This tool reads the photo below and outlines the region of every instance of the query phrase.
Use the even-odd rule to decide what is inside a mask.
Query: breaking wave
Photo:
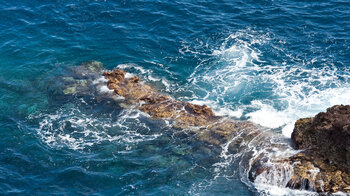
[[[231,34],[223,40],[218,48],[212,48],[209,56],[210,64],[199,64],[188,78],[189,84],[182,90],[191,89],[193,95],[188,100],[198,103],[204,103],[214,108],[219,115],[226,115],[242,119],[247,119],[253,122],[282,132],[285,136],[290,137],[295,121],[300,118],[312,116],[335,104],[350,104],[350,68],[336,66],[334,61],[323,56],[315,56],[310,59],[306,57],[302,58],[288,50],[286,41],[277,38],[271,33],[247,29]]]

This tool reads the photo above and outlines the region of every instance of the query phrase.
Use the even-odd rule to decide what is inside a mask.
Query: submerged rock
[[[60,78],[60,81],[63,85],[62,93],[65,95],[73,95],[78,94],[82,95],[84,94],[88,94],[96,90],[93,85],[94,80],[98,79],[102,75],[103,65],[101,62],[93,61],[89,62],[85,62],[80,65],[75,67],[71,67],[69,71],[69,76],[65,76]]]
[[[292,134],[292,139],[296,148],[303,151],[291,157],[290,160],[295,163],[295,172],[291,180],[288,185],[294,188],[307,188],[312,187],[318,192],[335,192],[339,191],[346,192],[350,192],[350,106],[337,105],[327,109],[327,112],[321,112],[314,117],[301,119],[296,122],[294,130]]]
[[[84,63],[75,69],[78,77],[74,78],[74,83],[70,77],[63,80],[71,84],[65,89],[64,94],[71,94],[78,93],[83,89],[91,89],[91,84],[99,87],[98,93],[107,96],[125,108],[137,108],[152,118],[167,120],[175,128],[189,130],[196,140],[204,143],[208,153],[220,151],[235,154],[241,157],[240,162],[241,173],[250,183],[259,184],[267,184],[275,186],[310,190],[320,192],[335,192],[339,191],[350,192],[350,154],[350,106],[335,106],[313,118],[300,119],[296,123],[292,138],[297,150],[293,149],[286,138],[247,121],[239,121],[218,116],[207,105],[199,105],[173,99],[169,96],[160,93],[150,86],[142,82],[137,76],[126,77],[126,71],[117,69],[102,73],[103,67],[101,63],[93,61],[89,63]],[[103,74],[104,79],[96,79]],[[101,91],[101,87],[109,89]]]
[[[284,156],[280,158],[280,152],[288,148],[287,143],[281,141],[277,138],[277,142],[272,141],[274,137],[272,132],[250,122],[246,121],[238,121],[231,119],[218,116],[207,105],[199,105],[175,100],[158,92],[150,86],[144,83],[136,76],[129,78],[125,77],[126,73],[122,70],[115,69],[112,71],[108,71],[103,74],[108,81],[106,86],[111,90],[119,97],[123,97],[122,102],[128,104],[135,106],[140,110],[148,114],[151,118],[168,120],[174,128],[189,130],[197,141],[203,142],[204,146],[212,152],[221,152],[234,153],[239,157],[243,157],[239,164],[244,168],[244,175],[253,176],[248,179],[254,182],[257,177],[264,178],[266,174],[270,176],[268,179],[277,178],[272,172],[275,166],[280,167],[279,171],[285,170],[284,164],[279,164],[288,158]],[[273,185],[280,186],[286,186],[282,183],[284,178],[273,183]]]
[[[72,87],[68,87],[63,90],[63,92],[65,95],[74,94],[76,93],[76,86],[70,86]]]
[[[139,109],[154,118],[171,120],[177,128],[187,129],[191,127],[198,127],[194,130],[198,139],[214,147],[219,147],[230,141],[227,151],[235,153],[244,152],[247,158],[246,171],[249,180],[253,182],[257,181],[277,186],[283,186],[298,189],[310,190],[320,192],[335,192],[339,191],[350,192],[350,175],[349,171],[350,165],[350,106],[334,106],[325,113],[321,113],[313,118],[300,119],[296,123],[292,138],[297,148],[303,152],[295,153],[286,143],[271,141],[272,136],[271,132],[265,132],[257,125],[247,122],[241,122],[216,116],[212,110],[205,105],[198,105],[175,100],[159,93],[151,87],[141,82],[139,77],[125,78],[125,71],[116,69],[103,73],[108,81],[108,88],[112,90],[118,95],[124,97],[127,103],[137,105]]]

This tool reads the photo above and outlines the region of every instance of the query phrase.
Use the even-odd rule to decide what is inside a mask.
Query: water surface
[[[264,194],[243,183],[234,158],[225,156],[221,153],[197,143],[184,131],[172,130],[163,122],[152,121],[135,110],[126,110],[107,100],[98,100],[94,95],[74,96],[64,96],[56,79],[67,74],[69,67],[76,66],[85,61],[96,60],[103,62],[107,69],[123,68],[137,75],[160,91],[177,99],[209,105],[219,114],[242,120],[248,120],[272,129],[289,137],[296,119],[313,115],[335,104],[350,104],[350,3],[346,1],[293,1],[289,0],[237,1],[157,1],[153,0],[131,1],[66,0],[54,1],[0,1],[0,189],[2,194],[46,194],[145,195],[249,195]],[[292,194],[287,192],[266,190],[266,194]]]

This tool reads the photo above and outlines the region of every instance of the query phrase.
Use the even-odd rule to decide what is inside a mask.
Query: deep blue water
[[[223,157],[217,152],[196,142],[184,132],[176,133],[161,122],[155,122],[141,115],[136,111],[123,109],[110,102],[96,99],[94,95],[84,96],[63,96],[55,81],[66,74],[69,67],[76,66],[85,61],[96,60],[103,62],[107,70],[118,66],[140,76],[160,91],[180,100],[207,104],[219,114],[242,120],[249,120],[270,128],[289,137],[295,120],[301,117],[311,116],[335,104],[350,104],[350,2],[341,0],[321,1],[262,0],[258,1],[156,1],[152,0],[134,1],[101,1],[97,0],[57,1],[17,0],[19,1],[0,1],[0,194],[58,195],[254,195],[260,192],[242,182],[238,166]]]

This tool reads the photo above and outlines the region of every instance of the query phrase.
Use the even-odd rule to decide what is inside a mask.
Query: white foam
[[[169,81],[168,81],[164,78],[163,77],[161,81],[164,86],[168,89],[169,89],[170,85]]]
[[[253,100],[252,105],[261,109],[254,112],[252,112],[246,115],[252,121],[263,126],[271,128],[278,128],[284,125],[288,122],[290,121],[287,115],[282,111],[278,111],[271,106],[266,104],[261,103],[261,101],[254,101]]]
[[[152,75],[148,75],[148,79],[151,81],[160,81],[161,79],[153,77]]]
[[[242,109],[232,110],[225,108],[222,108],[214,110],[216,115],[221,116],[228,116],[237,118],[241,118],[242,114],[243,116],[243,111]]]
[[[105,83],[109,81],[103,76],[101,77],[100,77],[94,80],[93,83],[95,85],[101,83]]]
[[[134,74],[127,72],[125,74],[125,78],[131,78],[135,76]]]
[[[259,191],[260,195],[279,196],[287,196],[291,195],[300,196],[317,196],[318,194],[314,192],[304,190],[300,190],[285,188],[271,185],[263,183],[254,183],[255,188]]]
[[[290,97],[284,98],[288,104],[287,108],[279,111],[275,109],[270,105],[261,103],[260,101],[253,101],[252,104],[255,108],[260,108],[256,111],[247,114],[251,121],[260,125],[272,128],[282,128],[282,133],[289,138],[293,130],[295,121],[301,118],[310,117],[315,115],[319,112],[323,112],[329,107],[339,104],[350,104],[350,88],[346,87],[341,88],[332,88],[314,92],[311,95],[302,97],[299,96],[295,97]]]
[[[120,70],[121,69],[133,68],[139,71],[143,74],[145,74],[149,72],[142,67],[137,65],[138,64],[131,63],[127,63],[125,64],[120,64],[117,66]]]
[[[295,121],[300,118],[313,116],[336,104],[350,104],[350,68],[337,68],[330,60],[329,62],[323,57],[313,57],[308,60],[295,59],[293,55],[284,50],[283,46],[277,46],[272,42],[268,33],[254,31],[250,29],[246,29],[232,34],[225,39],[219,48],[212,50],[213,62],[205,65],[199,64],[188,79],[189,84],[182,89],[185,91],[191,91],[194,95],[188,99],[205,100],[213,101],[210,104],[218,114],[224,114],[228,111],[237,111],[236,115],[233,113],[228,115],[246,117],[251,121],[266,127],[280,129],[285,136],[290,137]],[[293,59],[280,62],[276,61],[269,64],[260,59],[264,53],[259,49],[264,45],[276,50],[283,55],[280,59]],[[312,66],[322,59],[321,66]],[[197,92],[205,93],[205,96],[199,96]],[[282,40],[277,44],[285,44],[286,42]],[[241,99],[249,99],[250,103],[246,101]],[[219,108],[224,108],[221,112]]]
[[[221,107],[216,104],[216,102],[208,100],[193,100],[188,102],[199,105],[206,105],[208,106],[214,111],[215,115],[220,116],[227,116],[236,118],[240,118],[242,116],[243,112],[243,110],[242,109],[232,110],[226,107]]]
[[[155,82],[161,82],[165,87],[167,91],[170,91],[170,88],[171,84],[165,77],[159,78],[153,75],[153,71],[149,69],[146,69],[136,64],[132,63],[127,63],[125,64],[119,64],[117,67],[120,69],[130,69],[132,68],[140,72],[139,75],[144,77],[143,79]],[[159,66],[164,69],[164,65],[150,61],[145,61]],[[134,74],[127,72],[125,76],[127,78],[133,77],[134,75]],[[170,73],[169,71],[165,69],[166,73]]]
[[[98,88],[98,89],[100,93],[111,93],[115,91],[109,89],[106,85],[103,85]]]
[[[83,150],[95,144],[98,144],[102,142],[112,142],[116,143],[122,147],[121,153],[131,150],[131,146],[144,141],[154,140],[161,135],[160,133],[150,134],[142,134],[135,130],[135,124],[140,129],[150,129],[146,125],[139,120],[139,118],[142,113],[137,110],[130,109],[125,111],[119,116],[117,122],[108,117],[102,117],[97,118],[90,114],[83,113],[76,107],[67,107],[63,106],[53,114],[47,114],[43,113],[29,116],[28,119],[30,120],[34,119],[39,121],[39,126],[37,130],[38,135],[44,143],[52,147],[57,148],[67,147],[74,150]],[[110,130],[113,129],[113,132],[117,131],[121,134],[114,134],[110,135]],[[129,127],[134,125],[134,128]]]

